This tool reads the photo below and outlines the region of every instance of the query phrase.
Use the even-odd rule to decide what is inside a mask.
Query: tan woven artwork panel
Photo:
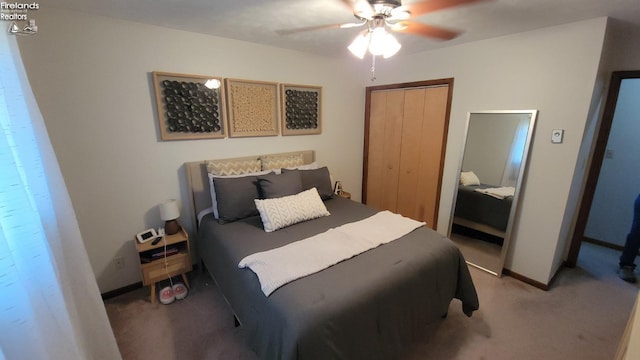
[[[254,82],[231,79],[227,79],[227,86],[229,110],[230,130],[230,136],[242,137],[243,136],[270,136],[278,134],[278,95],[276,83]]]

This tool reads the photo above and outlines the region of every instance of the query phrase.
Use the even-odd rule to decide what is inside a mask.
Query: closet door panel
[[[372,93],[370,121],[369,156],[368,164],[369,169],[374,168],[373,177],[368,177],[367,190],[367,204],[382,210],[386,209],[395,212],[397,207],[397,198],[398,178],[402,130],[402,123],[404,95],[402,91],[382,91]],[[372,157],[372,153],[377,154]]]
[[[386,96],[385,92],[371,92],[369,123],[367,168],[366,177],[366,203],[371,206],[377,208],[382,208],[383,200],[383,190],[384,186],[383,181],[384,163],[385,123],[386,109]]]
[[[405,90],[404,113],[402,128],[402,135],[401,154],[399,166],[399,179],[397,196],[398,200],[397,212],[404,216],[420,220],[418,211],[419,207],[418,200],[416,193],[420,185],[419,176],[419,168],[422,155],[419,150],[421,147],[421,139],[423,132],[423,118],[425,102],[425,88]]]
[[[444,146],[448,127],[448,123],[446,114],[449,89],[448,86],[425,88],[425,101],[421,141],[419,150],[420,156],[418,175],[420,183],[415,193],[418,205],[417,209],[418,219],[426,222],[430,228],[435,229],[437,224],[437,214],[439,205],[441,182],[445,151]]]

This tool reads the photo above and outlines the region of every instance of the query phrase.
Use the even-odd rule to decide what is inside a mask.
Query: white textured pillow
[[[476,185],[480,185],[480,181],[476,175],[473,171],[470,171],[466,172],[461,172],[460,179],[460,184],[464,186]]]
[[[261,217],[265,232],[270,232],[304,221],[330,215],[318,193],[317,188],[313,188],[294,195],[270,199],[258,199],[254,200]]]

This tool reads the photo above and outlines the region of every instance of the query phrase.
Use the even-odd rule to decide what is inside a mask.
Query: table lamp
[[[180,230],[180,226],[177,220],[180,215],[177,201],[175,199],[171,199],[164,202],[160,204],[160,215],[161,219],[165,221],[165,233],[168,235],[172,235],[176,233]]]

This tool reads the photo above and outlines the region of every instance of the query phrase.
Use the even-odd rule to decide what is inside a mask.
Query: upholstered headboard
[[[257,160],[261,157],[268,156],[288,156],[302,154],[304,164],[309,164],[315,161],[315,152],[311,150],[271,154],[265,154],[233,158],[205,160],[185,163],[188,186],[188,205],[192,211],[193,217],[191,220],[194,231],[198,228],[197,217],[200,212],[212,206],[212,201],[209,186],[209,182],[207,168],[207,164],[212,161],[232,161]]]

